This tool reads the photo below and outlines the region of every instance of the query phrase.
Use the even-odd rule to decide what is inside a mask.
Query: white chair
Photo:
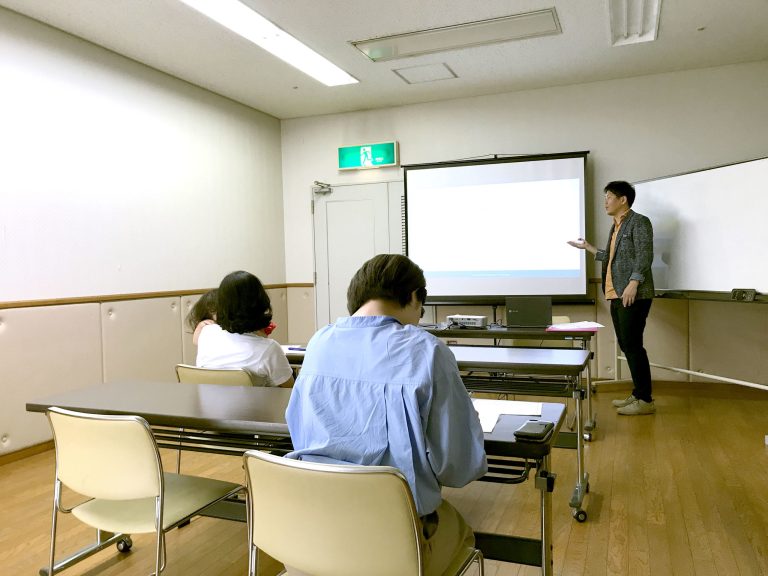
[[[212,384],[234,386],[265,386],[266,382],[264,379],[252,374],[241,368],[224,368],[220,369],[206,368],[185,364],[177,364],[175,368],[178,382],[184,384]],[[181,449],[179,449],[177,453],[176,473],[180,473]]]
[[[419,576],[423,575],[421,526],[408,483],[398,470],[391,467],[320,464],[288,459],[257,451],[248,451],[244,455],[248,497],[249,575],[256,575],[256,558],[258,548],[287,565],[314,576]],[[483,560],[480,550],[468,547],[457,552],[445,575],[463,574],[474,562],[483,576]]]
[[[127,551],[132,545],[130,534],[156,532],[156,551],[155,574],[159,575],[165,567],[165,533],[194,516],[207,507],[242,490],[244,486],[218,480],[168,473],[164,473],[158,448],[148,423],[142,417],[86,414],[52,407],[47,414],[53,433],[56,453],[56,466],[48,576],[58,572],[114,543],[120,551]],[[58,513],[70,513],[84,523],[97,529],[96,543],[55,564]],[[66,508],[62,501],[63,486],[80,495],[80,503]]]
[[[266,386],[266,380],[250,373],[241,368],[225,368],[221,369],[205,368],[184,364],[176,364],[176,370],[177,378],[180,383],[197,384],[213,384],[237,386]]]

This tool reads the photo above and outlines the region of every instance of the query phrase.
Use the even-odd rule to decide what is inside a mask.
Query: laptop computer
[[[506,325],[510,328],[530,328],[547,327],[551,325],[552,321],[552,308],[551,297],[547,296],[508,296],[506,299]]]

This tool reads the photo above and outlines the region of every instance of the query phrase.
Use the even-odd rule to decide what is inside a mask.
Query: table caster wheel
[[[586,521],[587,519],[587,515],[586,511],[582,510],[577,510],[573,512],[573,517],[578,521],[576,522],[582,523]]]
[[[584,441],[589,442],[592,440],[592,433],[584,433],[583,436]]]
[[[130,551],[133,543],[130,537],[126,537],[117,541],[116,546],[118,551],[122,553],[126,553]]]
[[[590,485],[588,482],[585,487],[585,493],[589,493],[590,489]]]

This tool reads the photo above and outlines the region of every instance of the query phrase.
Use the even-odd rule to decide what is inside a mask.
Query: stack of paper
[[[548,327],[546,331],[590,331],[594,332],[598,329],[604,327],[604,326],[596,322],[588,321],[554,324]]]
[[[488,433],[492,432],[501,414],[533,416],[541,416],[542,407],[542,403],[519,401],[493,400],[491,399],[472,399],[475,408],[478,413],[483,431]]]

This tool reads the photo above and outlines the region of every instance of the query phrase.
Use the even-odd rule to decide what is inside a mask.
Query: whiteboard
[[[750,288],[768,294],[768,258],[765,251],[768,246],[768,158],[755,160],[673,176],[635,183],[637,196],[632,209],[651,218],[654,229],[654,260],[652,268],[656,290],[730,291],[735,288]]]

